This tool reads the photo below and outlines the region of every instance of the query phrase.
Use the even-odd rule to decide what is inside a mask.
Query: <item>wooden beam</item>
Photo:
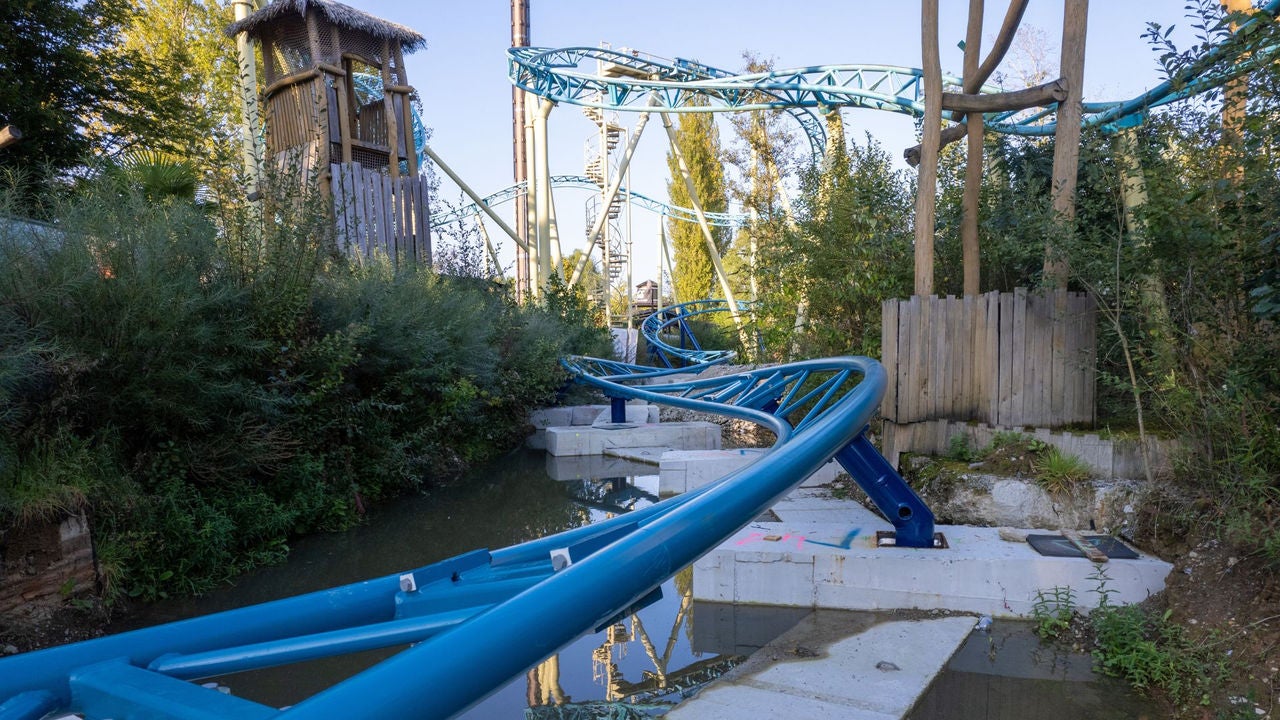
[[[922,149],[915,209],[914,294],[923,297],[933,294],[934,242],[938,155],[940,147],[942,82],[938,33],[939,0],[923,0],[921,14],[922,51],[925,97]]]
[[[963,296],[970,297],[978,294],[980,281],[980,253],[978,231],[978,221],[983,163],[983,118],[981,108],[973,107],[976,113],[969,121],[967,131],[968,143],[966,159],[966,172],[962,203],[961,235],[962,249]],[[983,0],[970,0],[964,53],[962,90],[966,93],[958,98],[963,104],[984,97],[977,94],[981,86],[978,80],[980,48],[984,5]],[[947,108],[947,93],[942,93],[942,107]]]
[[[1082,117],[1082,94],[1088,11],[1088,0],[1065,0],[1060,69],[1069,94],[1059,106],[1057,115],[1051,188],[1053,208],[1060,221],[1068,222],[1075,218],[1075,201]],[[1069,271],[1067,264],[1052,247],[1046,247],[1044,277],[1059,287],[1065,287]]]
[[[943,93],[942,109],[963,111],[967,113],[981,113],[1017,110],[1063,102],[1069,95],[1064,79],[1060,78],[1044,84],[1021,90],[997,93],[979,94]]]
[[[0,129],[0,149],[23,139],[23,133],[16,127],[12,125],[6,125]]]
[[[1008,51],[1030,0],[1010,0],[1003,23],[990,52],[983,62],[974,78],[975,83],[974,88],[980,87],[990,76]],[[940,148],[967,136],[967,129],[964,116],[951,118],[958,124],[944,129],[940,141]],[[904,157],[910,166],[916,167],[920,161],[920,145],[904,150]],[[965,86],[969,87],[967,80]]]

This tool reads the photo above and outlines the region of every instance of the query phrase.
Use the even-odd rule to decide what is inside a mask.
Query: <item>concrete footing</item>
[[[526,446],[532,449],[546,449],[546,429],[552,427],[590,426],[599,423],[611,423],[610,405],[595,404],[589,405],[542,408],[530,413],[529,422],[534,428],[534,432],[526,440]],[[644,424],[659,423],[659,406],[635,402],[627,404],[626,413],[627,423]]]
[[[658,473],[654,463],[611,455],[565,456],[558,456],[546,454],[546,473],[555,481],[596,480],[652,475]]]
[[[807,618],[696,695],[665,715],[671,720],[772,720],[783,717],[811,720],[897,720],[905,715],[974,627],[974,617],[951,617],[914,620],[888,620],[850,613],[818,612]]]
[[[723,450],[711,450],[671,451],[662,455],[659,466],[660,493],[664,495],[685,493],[707,484],[754,462],[769,451],[765,448],[740,448]],[[802,487],[830,484],[843,470],[834,459],[805,480]]]
[[[1136,603],[1161,590],[1172,565],[1145,554],[1134,560],[1115,559],[1099,566],[1083,558],[1043,557],[1026,543],[1004,540],[999,529],[940,525],[950,547],[946,549],[918,549],[876,546],[876,531],[893,529],[890,524],[855,502],[826,499],[803,492],[772,509],[780,522],[754,522],[695,563],[693,589],[695,600],[866,610],[909,609],[960,611],[998,616],[1029,616],[1039,594],[1068,587],[1077,606],[1096,607],[1105,593],[1110,604]]]
[[[583,455],[600,455],[613,448],[662,447],[684,450],[706,450],[719,449],[721,444],[721,428],[717,424],[706,422],[603,425],[563,427],[548,427],[545,432],[547,453],[558,456]]]

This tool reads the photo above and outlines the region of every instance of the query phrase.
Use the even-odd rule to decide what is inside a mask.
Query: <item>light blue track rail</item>
[[[480,550],[417,569],[320,592],[64,646],[0,659],[0,720],[33,720],[51,712],[76,712],[88,718],[447,718],[459,713],[585,633],[607,625],[659,597],[661,583],[743,527],[833,457],[838,458],[897,526],[899,545],[931,546],[933,516],[868,442],[864,431],[885,392],[886,372],[873,359],[849,357],[813,361],[664,385],[646,385],[645,371],[582,357],[564,361],[575,377],[616,396],[723,414],[759,423],[776,433],[776,442],[761,460],[708,486],[610,520],[496,551]],[[366,671],[283,710],[228,695],[189,681],[336,655],[412,644]]]
[[[671,205],[633,191],[630,195],[632,205],[665,216],[689,222],[697,222],[697,217],[692,209]],[[440,227],[475,215],[478,211],[476,203],[470,203],[453,210],[440,211],[430,217],[431,227]],[[567,187],[587,189],[599,192],[600,186],[586,176],[569,175],[558,175],[550,177],[553,188]],[[483,202],[491,207],[508,202],[526,193],[526,183],[518,183],[482,198]],[[746,224],[747,218],[746,214],[704,212],[709,225],[724,227],[738,227]],[[618,197],[626,197],[628,190],[624,187],[620,187]]]
[[[919,68],[858,64],[818,66],[738,74],[682,59],[669,60],[638,53],[588,47],[548,48],[521,47],[508,49],[509,77],[513,85],[553,101],[616,111],[707,112],[784,111],[796,118],[809,139],[814,158],[823,156],[826,134],[813,112],[841,107],[864,108],[923,117],[923,73]],[[1203,93],[1280,57],[1280,45],[1241,54],[1232,39],[1213,48],[1201,60],[1147,92],[1125,101],[1085,102],[1083,124],[1111,130],[1141,123],[1150,109]],[[984,114],[986,131],[1025,136],[1047,136],[1055,133],[1057,104],[1044,108]],[[1238,27],[1235,37],[1247,38],[1260,23],[1273,22],[1280,0],[1269,0]],[[945,92],[960,92],[961,78],[943,75]],[[998,87],[988,84],[980,88],[982,93],[1000,92]]]

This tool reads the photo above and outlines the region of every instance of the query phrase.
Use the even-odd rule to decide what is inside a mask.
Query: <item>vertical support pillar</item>
[[[533,132],[534,170],[536,193],[534,198],[537,244],[538,270],[537,276],[541,282],[546,282],[551,277],[553,265],[559,265],[558,253],[552,251],[550,220],[550,205],[551,187],[549,165],[547,120],[555,104],[549,100],[541,99],[533,117]]]
[[[610,397],[611,409],[611,423],[626,423],[626,399],[622,397]]]
[[[246,171],[247,194],[257,193],[261,180],[263,151],[258,139],[261,123],[259,111],[255,53],[255,42],[245,33],[239,33],[236,37],[238,60],[238,83],[241,99],[242,160]],[[237,22],[246,18],[257,8],[254,0],[233,0],[234,17]]]
[[[517,220],[525,225],[525,233],[529,240],[527,245],[528,255],[527,275],[529,287],[529,298],[540,297],[542,280],[539,275],[539,265],[535,207],[537,195],[540,191],[537,173],[535,169],[535,137],[533,117],[535,113],[531,97],[527,97],[524,109],[524,127],[526,158],[526,167],[530,170],[526,183],[528,201],[526,208],[526,216]]]
[[[525,184],[526,194],[517,196],[515,203],[515,223],[519,236],[515,254],[516,296],[522,300],[530,295],[528,271],[528,254],[525,248],[529,239],[527,222],[528,208],[529,170],[527,160],[524,125],[527,94],[524,90],[513,86],[512,93],[513,180],[517,184]],[[526,47],[531,43],[528,0],[511,0],[511,47]]]

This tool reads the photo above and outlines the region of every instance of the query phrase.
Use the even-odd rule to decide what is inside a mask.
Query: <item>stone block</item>
[[[707,422],[687,422],[614,426],[581,426],[548,428],[546,432],[546,450],[553,455],[599,455],[612,448],[663,447],[678,449],[718,449],[720,445],[720,426]]]

